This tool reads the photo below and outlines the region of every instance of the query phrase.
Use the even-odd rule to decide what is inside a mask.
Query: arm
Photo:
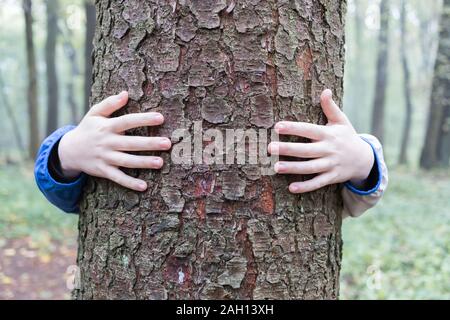
[[[153,112],[127,114],[119,117],[109,118],[113,113],[127,104],[128,100],[128,92],[123,92],[119,95],[110,97],[92,107],[77,127],[65,127],[58,130],[44,141],[40,150],[35,166],[35,177],[39,188],[50,202],[66,212],[78,212],[78,203],[87,175],[105,178],[132,190],[144,192],[147,188],[147,183],[140,179],[131,177],[119,168],[152,169],[160,169],[163,165],[163,158],[155,156],[133,155],[128,152],[143,151],[165,151],[171,149],[171,140],[163,137],[131,136],[124,134],[129,130],[134,128],[161,125],[164,121],[162,114]]]
[[[382,197],[388,185],[388,170],[384,158],[382,146],[376,137],[364,134],[359,136],[372,147],[375,159],[373,167],[369,176],[362,184],[356,184],[349,181],[342,190],[342,195],[344,203],[343,217],[357,217],[376,205]]]
[[[57,130],[47,138],[43,142],[39,150],[34,170],[36,182],[40,190],[49,201],[63,211],[69,213],[78,213],[78,202],[80,197],[87,177],[83,174],[79,174],[78,176],[71,179],[65,179],[63,180],[55,176],[55,170],[52,168],[56,168],[59,166],[58,153],[58,146],[63,136],[75,128],[74,126],[67,126]]]
[[[280,174],[314,175],[310,180],[294,182],[290,184],[289,191],[293,193],[304,193],[313,191],[332,184],[344,183],[346,187],[343,191],[344,203],[344,216],[357,216],[376,204],[381,197],[387,185],[387,170],[383,158],[381,145],[374,137],[367,135],[359,136],[349,120],[332,99],[332,94],[330,90],[325,90],[321,97],[321,106],[329,122],[324,126],[307,123],[282,121],[276,124],[275,129],[280,135],[290,135],[308,138],[312,142],[304,143],[272,142],[269,146],[269,152],[273,154],[301,158],[293,161],[281,161],[275,164],[275,171]]]

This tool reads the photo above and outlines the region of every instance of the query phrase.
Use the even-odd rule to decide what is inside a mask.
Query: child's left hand
[[[278,122],[275,127],[276,132],[281,135],[293,135],[311,139],[312,143],[300,143],[272,142],[269,146],[269,152],[274,155],[278,155],[312,159],[308,161],[281,161],[275,164],[275,171],[280,174],[318,174],[311,180],[289,184],[289,190],[293,193],[304,193],[313,191],[328,185],[350,181],[357,186],[362,185],[369,175],[374,164],[374,155],[371,146],[359,137],[349,120],[332,99],[332,90],[325,90],[321,96],[321,105],[329,123],[325,126],[299,122]]]

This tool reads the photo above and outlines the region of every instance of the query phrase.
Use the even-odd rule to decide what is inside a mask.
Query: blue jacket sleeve
[[[40,190],[47,199],[47,200],[60,209],[67,213],[78,213],[79,211],[78,203],[86,180],[86,175],[82,174],[75,180],[67,183],[56,181],[49,171],[49,164],[50,156],[54,147],[58,145],[62,137],[68,132],[74,129],[74,126],[65,126],[67,127],[60,128],[44,140],[39,150],[34,170],[35,178],[37,184]]]
[[[352,192],[358,195],[363,196],[371,195],[372,194],[379,190],[383,177],[383,172],[382,167],[384,160],[380,158],[380,153],[377,149],[375,145],[376,143],[365,137],[362,134],[360,138],[367,142],[371,147],[373,151],[374,157],[374,164],[370,173],[369,176],[364,183],[363,182],[364,187],[359,187],[355,186],[349,181],[345,183],[345,187],[349,189]]]
[[[384,158],[382,145],[374,136],[368,135],[360,135],[362,139],[366,141],[371,146],[374,153],[374,164],[371,172],[367,180],[360,186],[356,186],[349,182],[347,182],[342,190],[342,194],[344,202],[344,206],[343,217],[351,216],[353,217],[357,217],[376,205],[381,199],[388,185],[388,170]]]

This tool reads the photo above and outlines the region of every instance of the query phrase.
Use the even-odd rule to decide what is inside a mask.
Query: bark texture
[[[440,26],[439,44],[433,80],[429,115],[426,135],[420,163],[422,168],[429,169],[435,167],[449,165],[450,151],[450,0],[445,0],[444,2]]]
[[[45,51],[46,66],[47,88],[47,121],[46,132],[47,136],[54,132],[58,127],[58,117],[59,109],[58,105],[59,101],[59,89],[56,66],[56,48],[58,32],[58,4],[57,0],[46,0],[47,20],[47,37]]]
[[[33,35],[33,25],[32,4],[31,0],[23,0],[23,6],[25,21],[26,48],[28,77],[28,90],[27,88],[28,104],[29,130],[29,142],[28,146],[30,159],[34,159],[37,154],[39,147],[39,142],[38,110],[37,89],[37,72],[35,50]]]
[[[162,171],[128,171],[150,182],[149,189],[143,194],[125,190],[110,182],[98,179],[90,179],[81,206],[78,262],[81,272],[81,288],[73,293],[77,299],[123,298],[130,299],[266,299],[334,299],[338,297],[341,254],[341,219],[342,203],[338,185],[300,196],[287,193],[290,176],[261,176],[254,165],[224,165],[220,167],[201,165],[174,165],[166,154],[167,161]],[[194,121],[203,120],[203,130],[210,128],[269,128],[280,119],[325,123],[319,101],[321,90],[334,87],[337,101],[342,99],[344,63],[344,33],[345,1],[282,0],[136,1],[104,1],[96,1],[97,17],[94,57],[93,103],[126,88],[132,98],[125,112],[161,111],[167,120],[159,130],[139,129],[129,133],[168,135],[180,127],[192,128]]]
[[[374,97],[372,117],[372,134],[376,136],[382,143],[384,139],[384,122],[385,106],[387,82],[388,53],[389,45],[389,21],[390,19],[389,0],[381,0],[380,7],[380,26],[378,42],[378,49],[376,75]]]

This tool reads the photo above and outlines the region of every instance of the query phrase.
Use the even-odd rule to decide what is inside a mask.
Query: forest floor
[[[70,299],[70,291],[65,284],[70,276],[70,266],[75,265],[76,255],[77,217],[73,215],[65,215],[50,205],[40,193],[35,184],[31,166],[7,165],[0,165],[0,299]]]
[[[389,188],[381,203],[361,218],[345,220],[343,228],[344,252],[341,276],[341,299],[450,299],[450,289],[448,285],[450,274],[450,172],[415,172],[401,168],[391,170]],[[70,292],[66,284],[70,276],[70,268],[75,264],[76,252],[77,216],[63,214],[48,203],[35,186],[31,165],[0,165],[0,299],[70,299]]]

